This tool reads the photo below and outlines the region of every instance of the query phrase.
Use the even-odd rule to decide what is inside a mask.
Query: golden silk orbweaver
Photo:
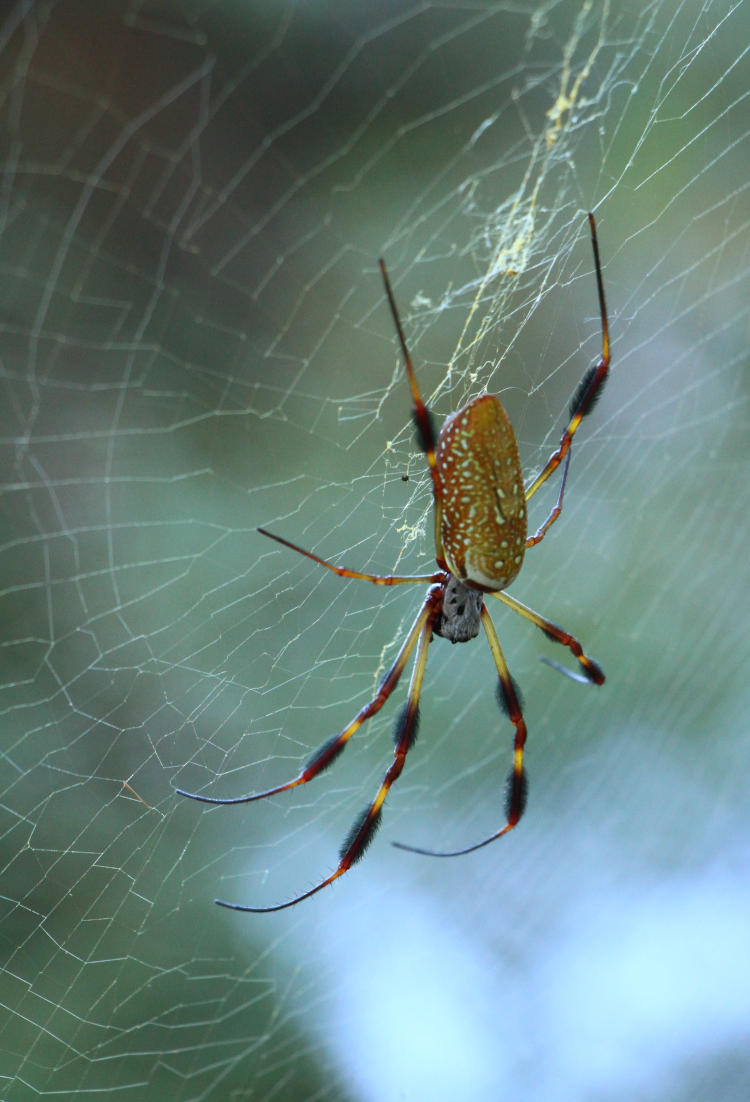
[[[217,900],[218,905],[246,912],[273,912],[293,906],[330,885],[362,857],[378,828],[386,795],[400,774],[417,734],[419,702],[429,646],[435,634],[457,643],[474,639],[483,627],[498,675],[498,699],[514,728],[513,764],[509,776],[505,819],[499,828],[481,841],[447,853],[394,842],[399,849],[445,858],[469,853],[503,836],[516,826],[525,809],[527,784],[523,763],[526,727],[519,698],[485,602],[486,594],[498,599],[572,652],[583,670],[580,678],[601,686],[605,679],[601,666],[585,655],[576,638],[505,592],[521,568],[526,549],[538,544],[561,513],[573,438],[584,416],[590,412],[608,375],[610,363],[608,323],[594,216],[588,213],[602,330],[602,350],[598,362],[585,373],[570,403],[570,419],[556,450],[528,487],[524,487],[516,440],[507,414],[498,397],[484,393],[447,418],[437,438],[430,413],[421,396],[383,259],[379,263],[411,390],[418,439],[428,463],[433,489],[437,572],[427,575],[372,575],[337,566],[283,538],[259,527],[258,532],[309,558],[341,577],[360,579],[384,586],[429,583],[425,599],[392,665],[381,680],[374,697],[365,704],[346,727],[323,744],[294,779],[264,791],[238,797],[218,798],[178,789],[179,794],[210,804],[246,804],[308,783],[334,761],[360,726],[380,710],[396,687],[409,658],[416,651],[407,698],[394,725],[394,756],[372,801],[356,819],[341,848],[335,871],[306,891],[278,905],[259,907]],[[535,535],[527,536],[526,504],[562,462],[563,470],[556,503]]]

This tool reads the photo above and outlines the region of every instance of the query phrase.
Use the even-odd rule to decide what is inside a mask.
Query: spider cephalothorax
[[[466,642],[478,636],[481,624],[481,611],[483,604],[482,592],[466,585],[449,573],[443,589],[440,613],[436,616],[433,628],[434,633],[449,640],[453,643]]]
[[[419,442],[429,465],[434,497],[436,573],[416,576],[371,575],[339,567],[264,529],[258,531],[343,577],[362,579],[383,586],[429,583],[423,603],[393,663],[381,681],[375,695],[343,730],[319,747],[296,778],[263,792],[231,798],[218,798],[177,790],[183,795],[211,804],[236,804],[261,799],[309,782],[332,763],[358,728],[381,708],[396,687],[411,653],[416,652],[407,699],[394,725],[394,757],[373,799],[355,821],[341,849],[339,862],[334,872],[300,895],[275,906],[256,907],[216,900],[220,905],[242,911],[260,912],[281,910],[304,900],[340,877],[363,855],[378,826],[385,797],[399,775],[416,736],[420,695],[430,642],[435,634],[457,643],[474,639],[483,626],[498,675],[498,699],[514,727],[513,762],[509,777],[505,819],[500,827],[482,841],[448,853],[395,843],[399,848],[434,856],[455,856],[480,848],[512,830],[524,813],[527,785],[523,762],[526,729],[521,704],[485,603],[486,594],[496,598],[544,631],[547,637],[567,647],[580,663],[584,678],[600,686],[605,678],[598,664],[586,656],[575,638],[504,591],[520,571],[526,549],[540,542],[561,511],[573,437],[583,417],[591,410],[609,373],[609,333],[594,217],[589,215],[602,329],[602,353],[597,363],[587,371],[572,398],[569,421],[558,446],[536,478],[525,489],[512,425],[498,397],[480,394],[446,420],[436,440],[430,414],[421,397],[384,262],[380,261],[382,276],[406,366]],[[526,503],[564,460],[557,502],[533,537],[527,535]]]

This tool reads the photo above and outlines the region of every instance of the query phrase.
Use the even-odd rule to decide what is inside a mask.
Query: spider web
[[[748,445],[748,9],[745,3],[326,3],[238,4],[22,0],[5,6],[0,29],[2,131],[0,369],[2,384],[2,1097],[12,1102],[53,1095],[187,1099],[745,1099],[749,1088],[748,878],[745,474]],[[596,209],[613,341],[613,377],[576,439],[563,516],[529,558],[511,592],[574,632],[609,674],[603,689],[575,685],[537,662],[559,650],[495,601],[491,610],[526,708],[531,801],[521,828],[495,846],[458,861],[431,861],[391,849],[393,839],[445,849],[479,839],[499,826],[512,731],[493,701],[493,667],[484,642],[430,648],[419,740],[389,798],[381,834],[357,870],[297,909],[271,916],[232,915],[212,905],[213,896],[260,905],[282,901],[328,874],[349,824],[372,794],[391,756],[389,727],[403,688],[316,783],[250,807],[209,809],[174,795],[177,786],[225,797],[281,783],[367,700],[419,607],[419,590],[343,582],[256,534],[258,524],[361,571],[418,573],[432,568],[430,491],[375,259],[386,256],[423,391],[439,420],[485,388],[502,396],[516,430],[525,471],[537,471],[558,441],[572,391],[601,346],[586,210]],[[555,479],[533,501],[537,524],[555,499]]]

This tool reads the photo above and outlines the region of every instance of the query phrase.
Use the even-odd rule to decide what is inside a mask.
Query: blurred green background
[[[2,933],[0,1095],[11,1102],[53,1094],[171,1099],[522,1100],[746,1100],[750,1091],[750,1003],[745,475],[748,447],[748,4],[591,4],[135,3],[28,0],[8,5],[0,23],[2,110],[0,377],[2,384]],[[608,389],[576,439],[563,516],[526,563],[511,592],[574,633],[608,671],[604,687],[577,686],[538,662],[566,657],[497,601],[490,610],[525,702],[531,799],[521,828],[498,844],[456,861],[432,861],[392,849],[393,839],[447,849],[479,839],[499,826],[513,730],[495,706],[493,665],[485,644],[431,647],[419,740],[389,798],[379,839],[352,873],[298,908],[270,916],[233,914],[213,906],[214,896],[256,905],[277,903],[326,875],[352,819],[370,798],[391,756],[390,727],[404,690],[357,735],[336,767],[305,788],[244,808],[210,808],[176,797],[175,786],[224,797],[280,784],[367,701],[419,606],[419,590],[344,582],[256,534],[259,524],[358,570],[416,573],[432,569],[430,484],[411,431],[409,397],[375,261],[386,256],[423,390],[439,420],[485,388],[501,395],[516,429],[524,468],[535,473],[559,440],[570,396],[601,343],[586,210],[596,210],[614,349]],[[554,481],[533,501],[532,524],[542,521],[557,492]]]

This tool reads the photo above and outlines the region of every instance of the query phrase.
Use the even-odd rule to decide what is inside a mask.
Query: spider
[[[519,694],[509,670],[485,602],[486,594],[498,599],[572,652],[583,670],[573,678],[601,685],[605,679],[602,668],[585,654],[576,638],[505,592],[520,570],[526,549],[538,544],[561,513],[573,438],[583,418],[590,412],[608,375],[610,361],[608,324],[594,215],[588,213],[602,330],[602,351],[597,363],[586,371],[570,403],[570,419],[559,444],[539,474],[524,488],[516,441],[506,412],[498,397],[484,393],[447,418],[437,436],[430,413],[421,397],[384,261],[378,263],[405,364],[414,406],[413,413],[419,445],[426,457],[433,488],[437,572],[425,576],[373,575],[338,566],[261,527],[257,531],[342,577],[360,579],[382,586],[430,583],[422,605],[390,669],[384,675],[373,698],[363,706],[345,728],[321,745],[294,779],[259,793],[227,798],[215,798],[178,789],[179,794],[210,804],[240,804],[262,799],[307,783],[332,764],[361,725],[380,710],[396,687],[412,652],[416,651],[407,698],[394,724],[394,757],[374,797],[353,824],[341,848],[337,868],[315,886],[280,904],[260,908],[216,899],[220,906],[244,912],[274,912],[296,905],[334,882],[364,855],[380,823],[383,803],[402,770],[417,733],[420,696],[430,642],[435,634],[457,643],[474,639],[483,627],[498,676],[497,699],[514,728],[513,762],[508,781],[504,821],[498,829],[480,841],[460,849],[443,852],[394,842],[399,849],[437,857],[459,856],[480,849],[511,831],[523,815],[528,790],[523,760],[527,733]],[[527,536],[526,503],[564,461],[556,503],[534,535]]]

